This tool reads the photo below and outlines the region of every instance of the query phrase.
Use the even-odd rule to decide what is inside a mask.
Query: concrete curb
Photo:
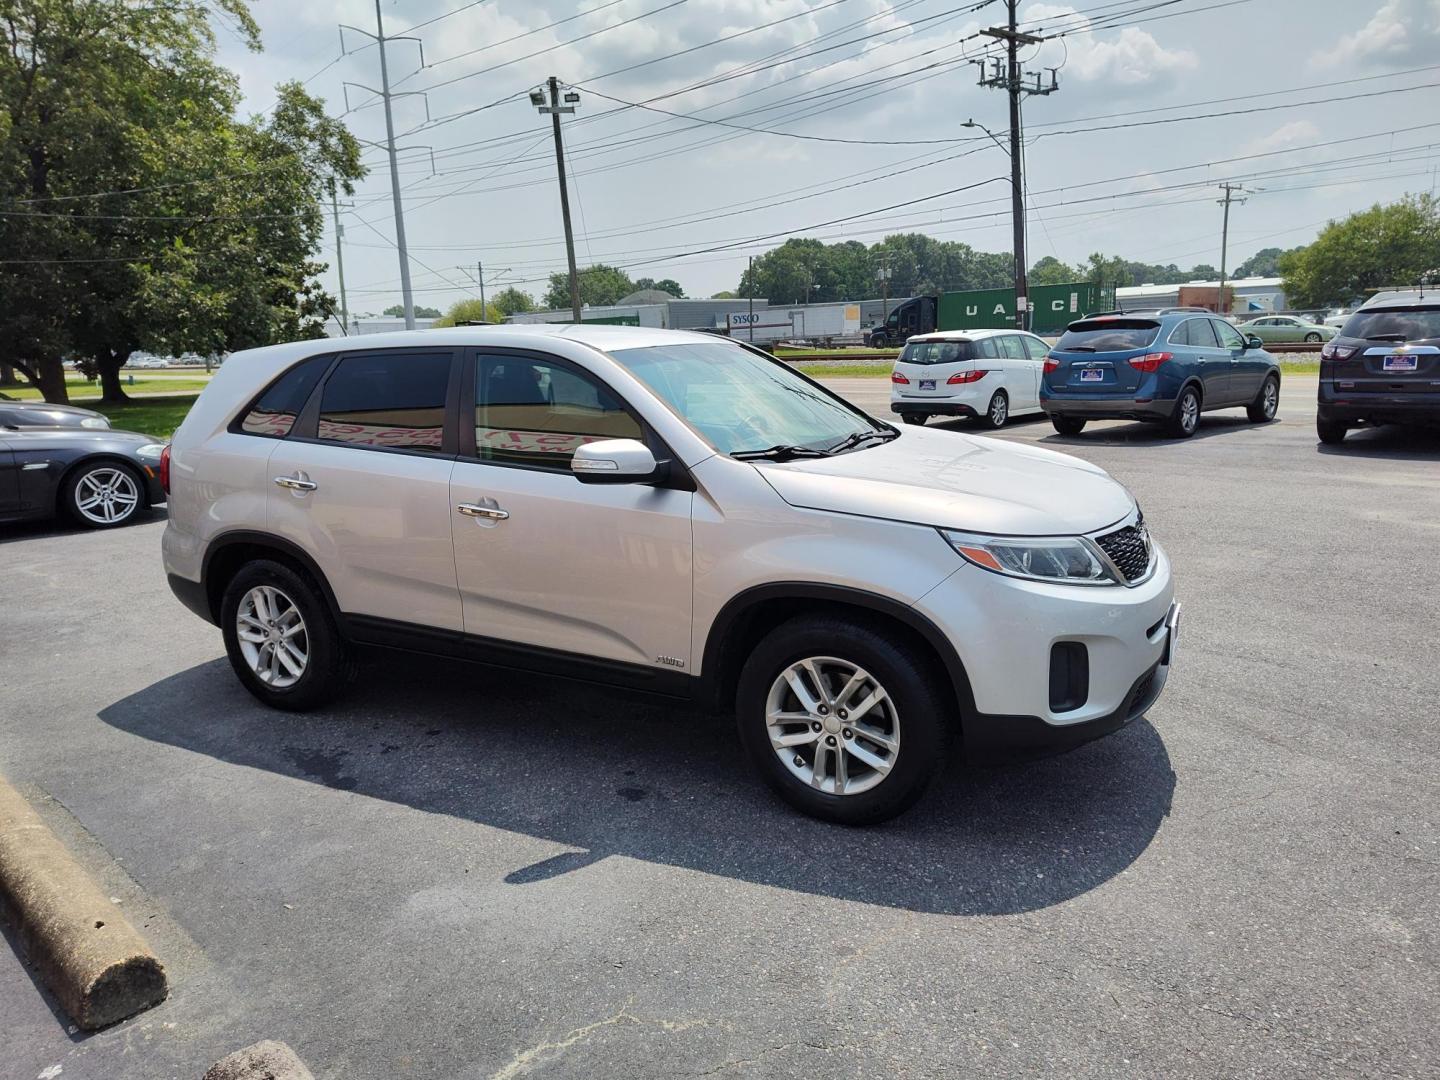
[[[208,1069],[201,1080],[314,1080],[313,1075],[288,1045],[278,1041],[264,1040],[231,1054]]]
[[[32,965],[71,1018],[81,1029],[92,1030],[112,1024],[163,1000],[169,991],[164,967],[141,937],[95,884],[19,793],[0,776],[0,903]]]

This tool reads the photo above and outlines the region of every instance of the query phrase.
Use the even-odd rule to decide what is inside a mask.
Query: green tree
[[[503,315],[507,316],[519,313],[529,312],[535,310],[535,300],[530,294],[513,287],[508,287],[495,294],[491,300],[491,305]]]
[[[684,289],[673,279],[663,279],[657,280],[649,278],[639,278],[634,281],[634,291],[653,290],[664,292],[675,298],[685,298]]]
[[[1440,203],[1429,194],[1410,195],[1390,205],[1377,205],[1326,226],[1310,246],[1284,254],[1279,260],[1284,290],[1292,307],[1316,308],[1351,304],[1377,288],[1418,284],[1440,272]]]
[[[439,309],[420,305],[415,305],[413,309],[416,318],[440,318],[442,313]],[[391,317],[403,317],[404,313],[403,304],[396,304],[383,310],[382,314]]]
[[[578,270],[581,307],[612,305],[635,289],[634,282],[620,269],[602,264],[598,264]],[[550,275],[548,288],[542,301],[548,310],[569,309],[571,302],[568,271]]]
[[[1090,255],[1084,268],[1085,279],[1093,284],[1104,286],[1127,286],[1137,284],[1131,269],[1132,265],[1119,256],[1106,256],[1102,253],[1096,252]]]
[[[469,298],[455,302],[433,325],[437,327],[451,327],[461,324],[482,323],[498,323],[503,321],[503,315],[494,302],[487,302],[482,309],[481,301],[477,298]]]
[[[711,299],[734,299],[737,295],[735,292],[727,290],[723,290],[715,293],[711,296]]]
[[[1030,285],[1068,284],[1085,279],[1085,271],[1064,263],[1052,256],[1046,256],[1035,263],[1028,273],[1028,281]]]
[[[1302,245],[1287,250],[1273,247],[1263,249],[1234,269],[1232,276],[1236,278],[1253,277],[1276,277],[1280,275],[1280,260],[1287,255],[1302,252],[1306,246]]]
[[[361,172],[358,143],[295,83],[283,87],[270,114],[242,123],[233,118],[240,97],[234,76],[214,63],[208,8],[198,0],[136,5],[105,0],[0,0],[0,200],[19,209],[0,218],[0,250],[27,252],[26,262],[0,264],[0,364],[17,367],[38,384],[48,400],[66,399],[61,357],[75,354],[99,373],[106,398],[123,399],[118,372],[134,350],[215,352],[320,333],[333,304],[315,280],[323,265],[311,261],[324,227],[320,201],[333,176],[346,191]],[[217,0],[214,6],[258,49],[258,32],[245,0]]]

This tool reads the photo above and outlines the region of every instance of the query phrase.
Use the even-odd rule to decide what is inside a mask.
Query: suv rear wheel
[[[323,597],[313,583],[283,563],[259,559],[243,566],[227,586],[221,604],[221,625],[229,661],[243,685],[264,705],[295,712],[313,708],[337,696],[351,677],[348,652]]]
[[[1051,417],[1053,426],[1059,434],[1067,436],[1076,436],[1081,434],[1087,423],[1085,419],[1055,415]]]
[[[838,617],[806,616],[784,623],[761,641],[743,668],[737,693],[737,721],[741,740],[762,777],[787,803],[812,816],[847,825],[873,824],[901,814],[923,794],[945,757],[950,731],[937,675],[888,638],[861,623]]]
[[[1198,427],[1201,408],[1201,399],[1198,390],[1192,386],[1187,386],[1180,393],[1173,412],[1165,424],[1167,433],[1176,438],[1188,438],[1193,436]]]
[[[1332,445],[1342,443],[1348,432],[1348,425],[1343,422],[1322,417],[1317,417],[1317,434],[1321,443]]]

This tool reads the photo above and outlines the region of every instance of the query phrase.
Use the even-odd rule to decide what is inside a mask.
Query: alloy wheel
[[[998,393],[992,397],[988,413],[990,422],[993,427],[1002,427],[1008,418],[1008,400],[1004,394]]]
[[[874,788],[890,774],[898,758],[900,729],[896,705],[876,677],[852,662],[834,657],[809,657],[790,664],[774,679],[766,702],[766,721],[772,748],[792,775],[806,785],[827,794],[854,795]]]
[[[309,657],[309,640],[303,616],[291,598],[277,587],[262,585],[250,589],[241,600],[236,615],[236,633],[241,653],[254,675],[268,687],[282,689],[292,686],[303,676]]]
[[[102,525],[113,525],[122,522],[132,515],[140,504],[140,491],[132,475],[126,470],[116,467],[102,467],[91,470],[80,477],[75,489],[75,506],[78,513],[91,522]]]
[[[1263,389],[1262,407],[1266,420],[1272,420],[1275,416],[1278,409],[1278,384],[1272,379],[1267,379]]]
[[[1181,403],[1181,425],[1184,431],[1188,433],[1192,432],[1197,428],[1200,409],[1200,402],[1194,393],[1187,393]]]

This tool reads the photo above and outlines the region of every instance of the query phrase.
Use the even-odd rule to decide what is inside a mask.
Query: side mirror
[[[583,444],[577,448],[571,460],[571,471],[580,482],[595,484],[654,483],[664,479],[668,470],[668,462],[658,462],[646,444],[634,439],[610,439]]]
[[[1251,334],[1246,336],[1245,343],[1246,350],[1263,350],[1264,344],[1263,340],[1256,335]]]

